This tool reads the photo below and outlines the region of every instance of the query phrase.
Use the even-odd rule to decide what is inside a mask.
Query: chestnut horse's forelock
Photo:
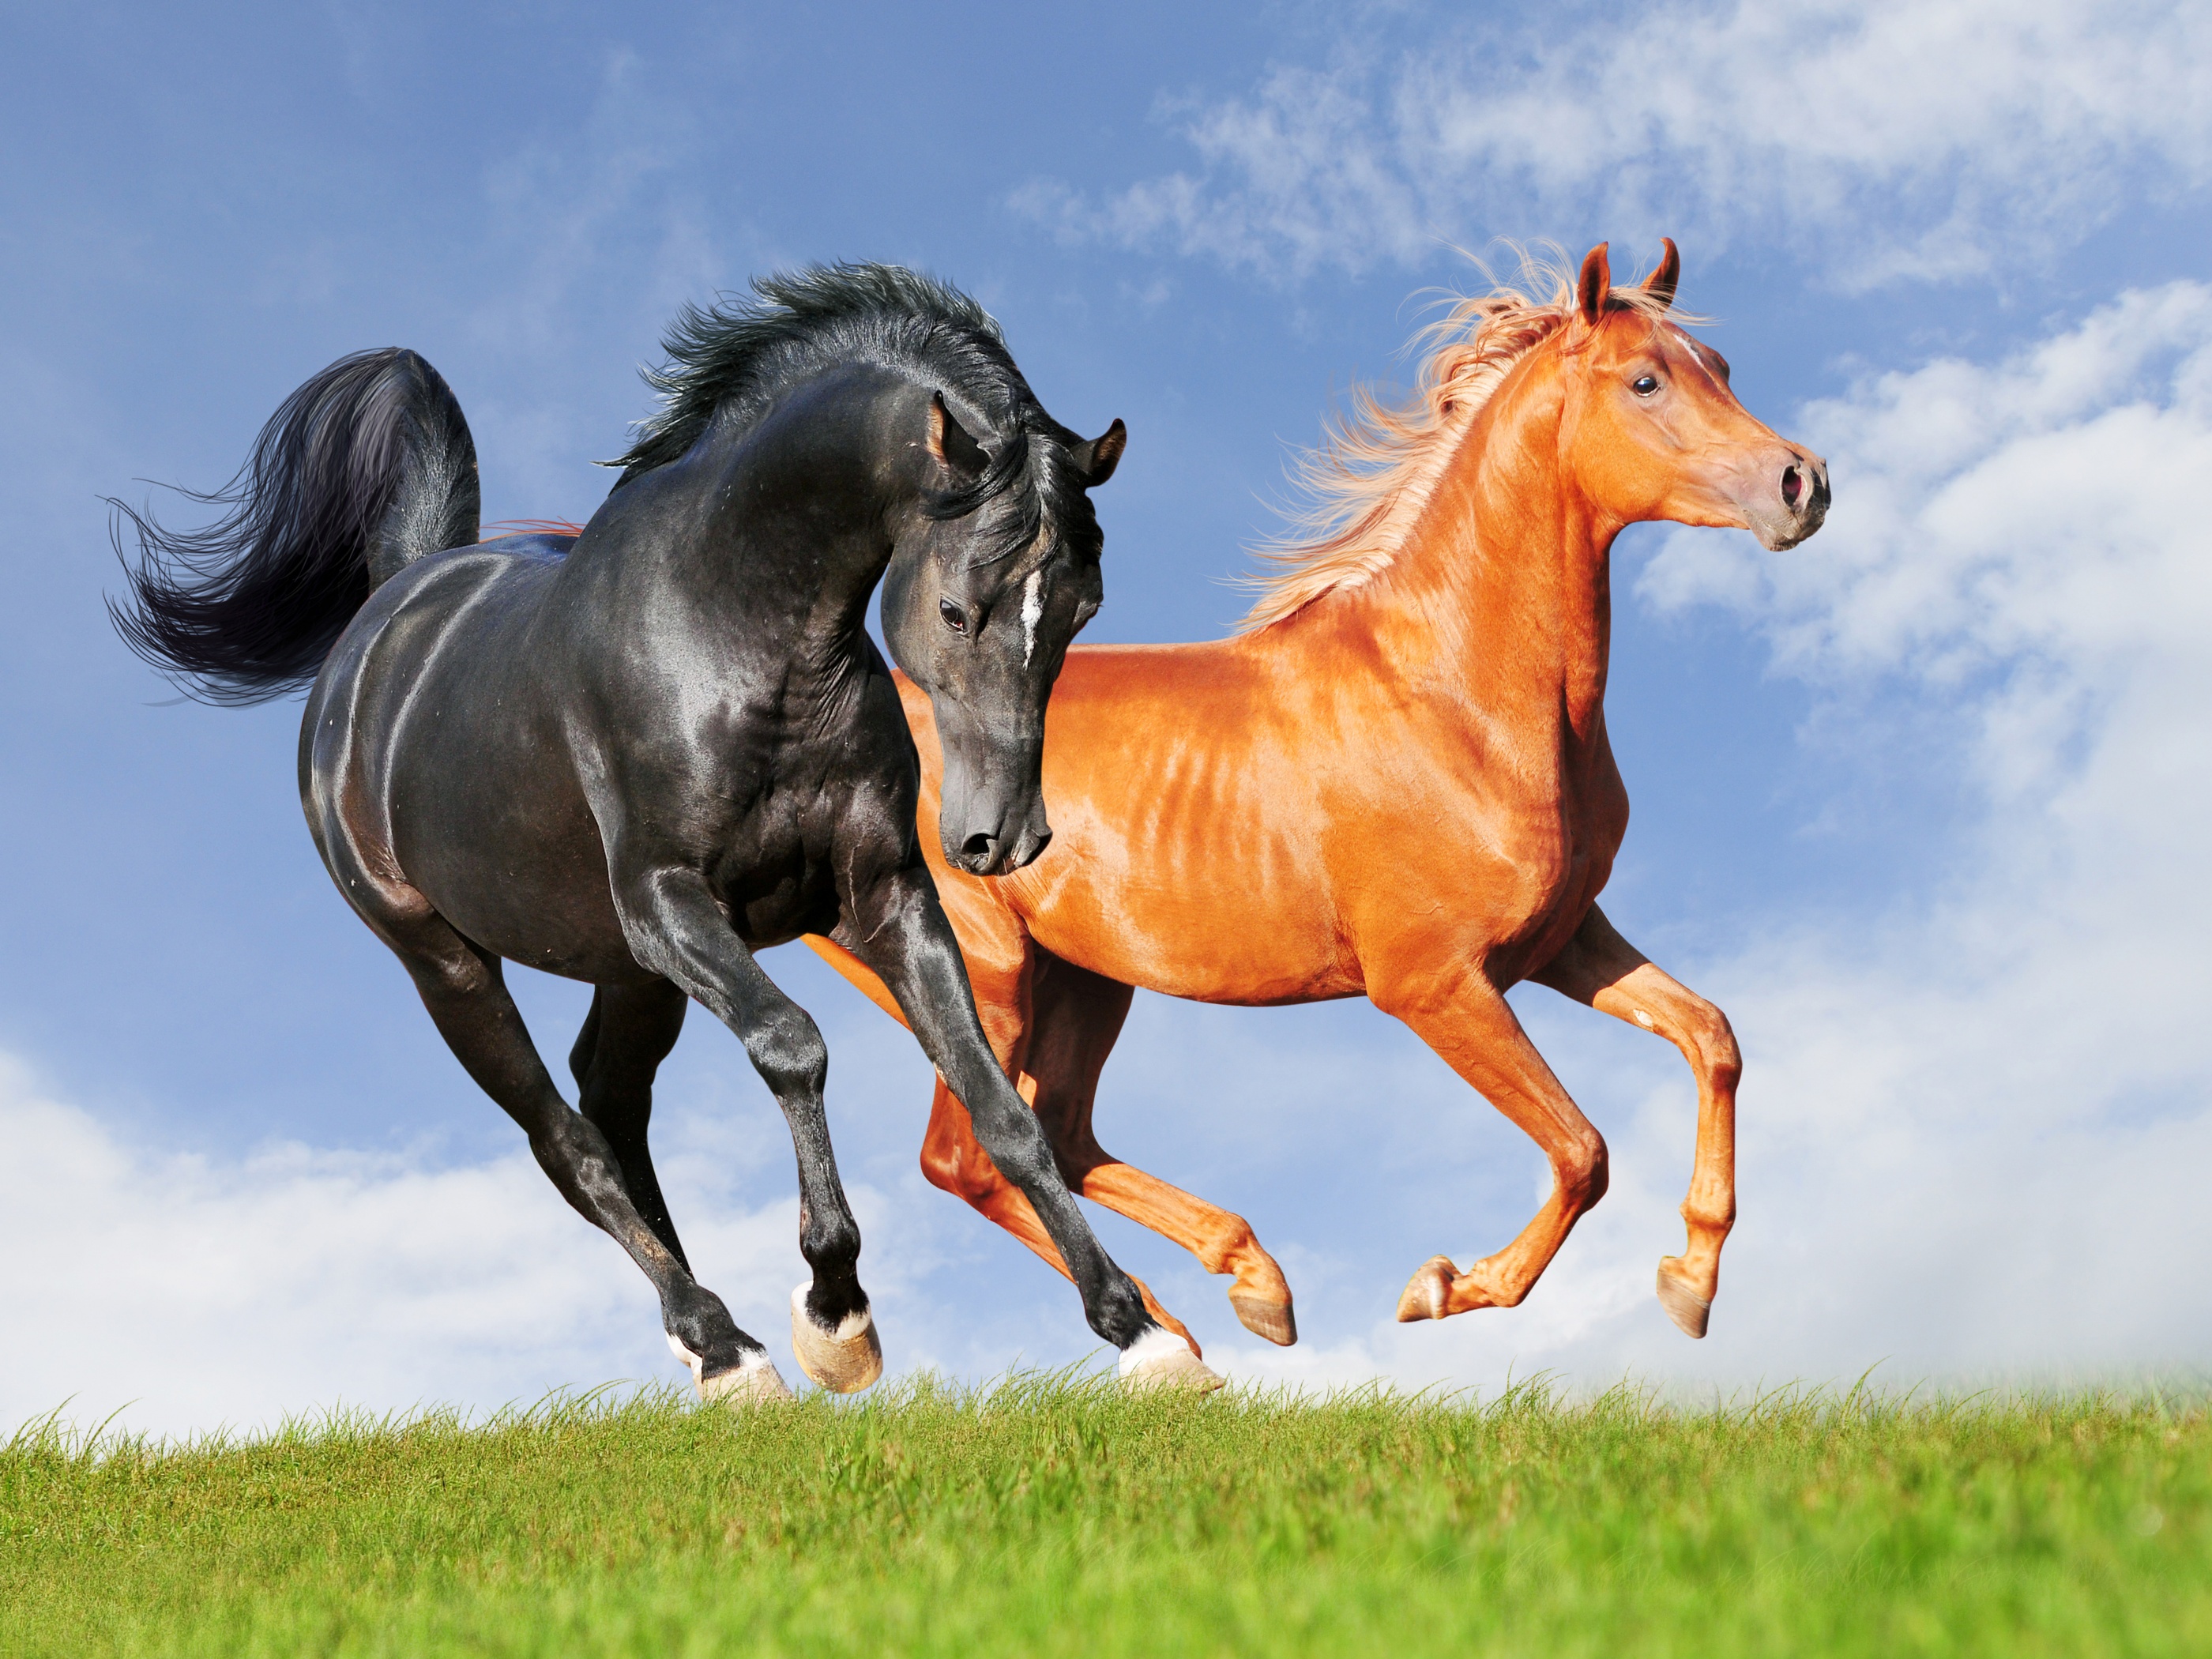
[[[1331,591],[1358,586],[1389,567],[1407,540],[1472,420],[1522,358],[1559,331],[1576,313],[1576,269],[1561,252],[1522,252],[1516,280],[1500,283],[1480,258],[1472,262],[1494,284],[1487,295],[1447,298],[1445,313],[1415,333],[1407,349],[1421,359],[1412,395],[1401,404],[1387,403],[1369,386],[1353,388],[1346,416],[1325,428],[1322,443],[1293,462],[1292,478],[1307,500],[1290,511],[1285,532],[1254,550],[1275,569],[1241,580],[1258,594],[1239,628],[1252,632],[1283,620]],[[1668,298],[1639,287],[1614,287],[1607,307],[1692,325],[1705,319],[1669,309]]]

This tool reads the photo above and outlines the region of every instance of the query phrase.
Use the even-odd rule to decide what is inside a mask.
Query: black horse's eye
[[[1660,389],[1660,383],[1655,376],[1647,374],[1639,377],[1632,383],[1632,390],[1641,398],[1650,398]]]
[[[968,629],[968,616],[963,608],[949,599],[941,599],[939,606],[940,617],[954,633],[964,635]]]

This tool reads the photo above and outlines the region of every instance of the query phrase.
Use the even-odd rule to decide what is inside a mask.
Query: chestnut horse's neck
[[[1600,735],[1610,642],[1609,550],[1620,526],[1599,518],[1574,477],[1564,432],[1555,350],[1540,349],[1517,367],[1469,422],[1388,564],[1362,584],[1330,592],[1258,637],[1281,635],[1280,648],[1298,651],[1351,629],[1372,635],[1379,658],[1400,678],[1460,700],[1497,735],[1540,745],[1587,745]]]

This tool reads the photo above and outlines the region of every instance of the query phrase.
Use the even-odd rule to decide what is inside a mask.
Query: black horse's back
[[[428,362],[406,348],[385,348],[343,357],[295,391],[264,428],[245,466],[226,489],[196,498],[228,509],[215,524],[194,532],[168,532],[146,514],[118,501],[118,553],[124,558],[131,592],[109,607],[118,631],[138,654],[204,702],[238,706],[272,700],[312,683],[331,646],[374,588],[415,558],[477,540],[480,501],[474,442],[454,394]],[[140,549],[135,562],[121,551],[119,520],[128,518]]]

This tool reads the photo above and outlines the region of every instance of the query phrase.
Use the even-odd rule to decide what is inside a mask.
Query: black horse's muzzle
[[[948,788],[939,824],[942,847],[947,862],[956,868],[976,876],[999,876],[1028,866],[1044,851],[1053,837],[1040,792],[1031,791],[1026,802],[1009,802],[994,811],[986,803],[970,800],[956,818],[951,792]]]

